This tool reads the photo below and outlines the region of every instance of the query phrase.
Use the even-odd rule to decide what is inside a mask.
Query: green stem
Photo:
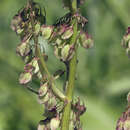
[[[54,83],[52,82],[52,78],[50,73],[49,72],[44,59],[42,55],[39,47],[37,45],[36,47],[36,55],[39,59],[38,66],[39,64],[40,71],[42,74],[43,77],[44,75],[44,70],[46,72],[47,76],[47,78],[51,86],[51,88],[54,94],[61,100],[65,102],[67,102],[67,99],[65,95],[57,88],[56,87]]]
[[[75,45],[76,47],[75,54],[71,60],[70,59],[69,66],[69,71],[68,84],[66,92],[66,95],[69,101],[64,108],[62,119],[61,126],[61,130],[69,130],[69,125],[71,109],[71,104],[73,96],[74,87],[75,77],[76,72],[77,56],[77,46]],[[76,44],[77,36],[78,32],[77,31],[77,23],[75,19],[74,19],[72,24],[73,24],[74,29],[74,33],[70,42],[70,44]],[[77,0],[73,0],[72,4],[73,12],[75,13],[77,10]]]
[[[38,91],[34,90],[31,86],[26,85],[25,88],[26,88],[30,91],[36,94],[37,95],[38,95]]]
[[[68,83],[66,95],[69,101],[66,105],[63,112],[62,121],[61,126],[61,130],[69,130],[69,123],[70,119],[71,105],[72,98],[73,94],[74,86],[75,77],[76,67],[77,58],[77,54],[76,53],[70,62],[70,66],[69,64],[70,68],[69,81],[68,82],[70,83]]]

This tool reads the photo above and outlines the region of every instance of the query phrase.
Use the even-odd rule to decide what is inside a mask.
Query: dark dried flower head
[[[51,130],[56,130],[59,126],[60,124],[60,120],[58,116],[56,117],[51,119],[50,124],[50,126]]]
[[[66,27],[65,28],[64,25],[62,30],[64,30],[64,31],[61,37],[63,40],[69,39],[73,34],[73,27],[72,26]]]
[[[23,72],[22,74],[21,72],[19,79],[19,83],[24,85],[25,84],[29,83],[32,79],[32,74],[29,72]]]
[[[92,48],[94,44],[94,43],[91,37],[87,32],[81,31],[80,34],[80,43],[82,47],[87,48],[85,49]]]
[[[56,107],[56,102],[57,104],[56,97],[52,95],[51,95],[49,100],[47,100],[49,101],[45,103],[46,109],[51,110],[55,107]]]
[[[75,45],[70,45],[68,44],[64,46],[61,51],[61,59],[64,61],[70,61],[68,60],[72,59],[73,56],[75,51],[74,46]]]
[[[45,12],[44,14],[39,5],[40,4],[38,4],[34,2],[30,3],[29,1],[28,4],[23,8],[19,10],[17,14],[13,17],[11,24],[11,26],[12,30],[16,32],[18,34],[20,34],[21,39],[25,39],[23,38],[28,36],[26,35],[30,35],[32,32],[31,33],[32,28],[31,21],[31,17],[35,18],[34,19],[34,23],[36,26],[35,25],[36,35],[39,31],[40,29],[39,25],[40,27],[40,25],[45,23]],[[33,15],[32,13],[33,11]]]
[[[130,130],[130,106],[125,110],[127,111],[123,113],[119,119],[117,123],[117,125],[116,130]]]
[[[81,104],[81,102],[79,98],[78,97],[78,101],[76,103],[72,104],[72,110],[76,113],[76,117],[77,115],[78,117],[83,114],[86,110],[86,108],[84,104]]]
[[[70,45],[65,43],[61,46],[55,46],[54,49],[54,53],[56,57],[62,61],[70,61],[68,60],[72,59],[73,55],[74,55],[75,49],[74,45]]]
[[[27,72],[32,72],[33,68],[34,67],[30,64],[26,64],[24,68],[24,71]]]
[[[124,36],[122,40],[121,45],[125,48],[130,48],[130,27],[128,27],[128,28],[125,35]]]
[[[43,97],[43,99],[46,94],[48,89],[48,83],[45,83],[41,85],[39,91],[39,97]]]
[[[127,99],[129,105],[130,103],[130,91],[127,96]]]
[[[43,25],[41,28],[42,35],[44,39],[49,39],[51,37],[54,27],[52,26]]]
[[[24,57],[28,55],[30,53],[31,49],[29,44],[29,40],[24,41],[26,42],[22,42],[17,46],[16,51],[16,52],[19,56]]]
[[[78,12],[74,14],[73,17],[74,18],[76,18],[78,23],[78,25],[79,25],[83,28],[88,22],[89,21]]]
[[[22,20],[22,19],[20,15],[15,15],[12,20],[11,22],[11,26],[12,30],[16,32],[17,34],[21,34],[23,32],[22,23],[23,25]]]
[[[56,107],[52,108],[51,110],[45,109],[45,111],[43,115],[44,116],[49,118],[47,119],[51,119],[57,116],[57,112]]]
[[[124,112],[123,113],[119,119],[117,123],[117,125],[116,130],[130,130],[130,91],[129,94],[127,96],[128,105],[126,111]]]
[[[68,25],[64,24],[63,25],[59,25],[57,28],[57,32],[55,32],[59,35],[63,34],[68,27]]]
[[[130,33],[130,27],[128,27],[126,34],[127,35],[129,35]]]
[[[130,27],[128,27],[128,28],[125,35],[124,36],[122,40],[121,44],[126,50],[126,54],[127,52],[128,57],[130,57]]]
[[[47,94],[43,97],[38,96],[40,97],[38,97],[38,101],[40,104],[44,104],[49,101],[50,97],[50,94],[49,93],[45,93]]]

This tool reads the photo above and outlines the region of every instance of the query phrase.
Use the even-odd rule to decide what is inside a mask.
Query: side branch
[[[45,75],[43,75],[45,70],[45,72],[46,72],[48,80],[51,86],[51,88],[54,94],[55,95],[61,100],[65,102],[67,102],[67,98],[66,97],[60,90],[55,87],[54,83],[52,83],[52,78],[50,73],[49,72],[44,59],[42,55],[39,47],[38,46],[38,37],[35,33],[35,20],[34,22],[32,7],[31,10],[31,20],[32,28],[33,38],[35,45],[35,49],[36,57],[40,58],[39,59],[38,66],[39,64],[40,71],[43,77]],[[32,1],[32,0],[28,2],[31,2],[32,4]]]

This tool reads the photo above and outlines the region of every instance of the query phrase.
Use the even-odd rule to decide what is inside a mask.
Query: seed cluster
[[[125,35],[124,36],[122,40],[121,44],[126,50],[126,52],[129,58],[130,58],[130,27],[128,27],[128,28]]]
[[[129,130],[130,128],[130,91],[127,97],[128,105],[125,112],[123,112],[117,123],[117,125],[116,130]]]
[[[33,2],[29,1],[24,8],[19,10],[17,14],[13,18],[11,24],[12,30],[16,32],[16,34],[20,37],[21,43],[16,47],[16,52],[23,60],[25,64],[23,72],[19,75],[19,83],[25,86],[32,84],[33,78],[37,78],[40,82],[40,86],[37,92],[38,98],[39,103],[44,105],[44,117],[46,118],[40,121],[38,126],[38,130],[56,130],[60,126],[62,115],[63,110],[66,103],[60,100],[52,90],[52,85],[55,80],[63,75],[65,71],[61,70],[57,70],[54,74],[48,77],[46,73],[41,71],[41,63],[40,58],[43,58],[47,63],[48,57],[44,48],[44,42],[48,42],[47,43],[54,47],[54,55],[61,61],[67,65],[74,55],[76,50],[76,47],[80,45],[87,49],[93,47],[93,41],[91,37],[88,33],[83,30],[88,21],[85,17],[82,16],[79,12],[73,13],[69,13],[62,17],[57,20],[55,24],[51,25],[46,25],[46,14],[45,10],[42,10],[38,3]],[[72,103],[71,121],[70,126],[70,130],[81,130],[80,116],[84,113],[86,109],[84,104],[78,99],[77,101]],[[74,19],[78,25],[78,32],[77,37],[75,42],[70,44],[70,42],[74,33]],[[41,43],[38,42],[40,37],[45,41]],[[37,55],[37,51],[41,54],[39,58]],[[78,3],[82,3],[80,0]]]

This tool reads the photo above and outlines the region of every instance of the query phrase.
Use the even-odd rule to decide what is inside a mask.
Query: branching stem
[[[68,99],[66,97],[60,90],[56,88],[54,83],[52,81],[52,77],[48,70],[48,69],[45,62],[44,57],[43,57],[39,47],[38,44],[38,37],[35,33],[35,22],[33,16],[33,12],[31,9],[31,22],[32,26],[33,38],[35,45],[35,50],[36,56],[39,60],[38,59],[39,62],[38,63],[40,70],[40,71],[43,77],[44,75],[44,70],[47,75],[48,80],[51,86],[51,88],[54,94],[61,100],[65,102],[67,102]],[[32,0],[30,0],[28,1],[32,3]]]
[[[26,85],[25,88],[26,88],[30,91],[36,94],[37,95],[38,95],[38,91],[34,90],[31,86]]]
[[[75,76],[76,72],[77,56],[77,47],[75,49],[75,54],[71,60],[70,59],[69,66],[69,70],[68,81],[68,85],[66,89],[66,95],[69,100],[69,101],[66,105],[64,109],[62,119],[61,126],[61,130],[69,130],[70,113],[71,111],[71,104],[73,96],[74,86]],[[74,33],[71,40],[70,39],[70,44],[76,44],[77,37],[78,32],[77,31],[77,21],[75,19],[72,21],[74,32]],[[77,10],[77,0],[73,0],[72,5],[72,9],[74,14]],[[76,46],[78,45],[74,45]]]

